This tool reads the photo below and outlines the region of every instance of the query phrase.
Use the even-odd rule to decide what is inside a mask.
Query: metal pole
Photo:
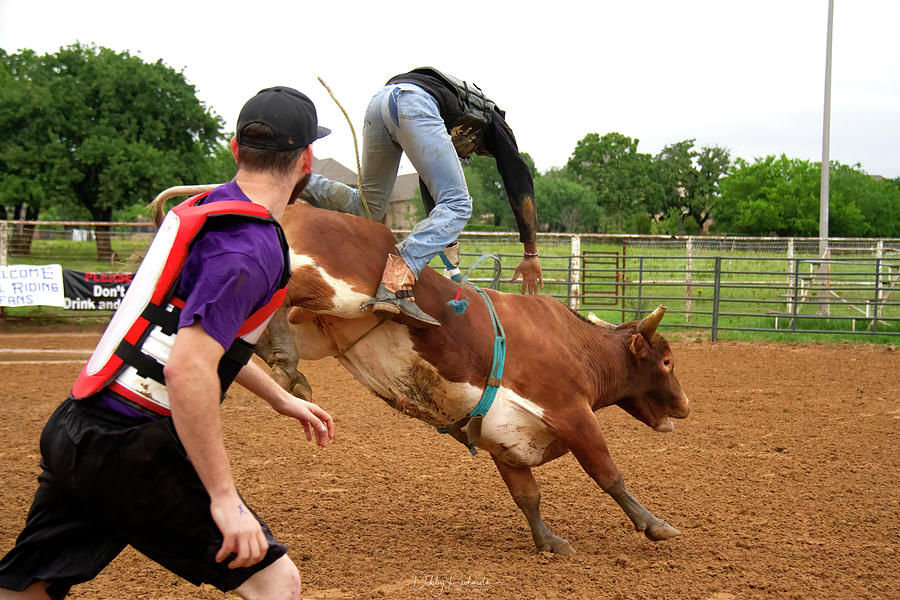
[[[831,81],[833,15],[834,0],[829,0],[828,9],[828,16],[826,54],[823,130],[820,198],[819,251],[819,256],[824,259],[829,233],[829,183],[830,161],[829,155],[830,129]]]
[[[876,258],[875,263],[875,298],[873,306],[873,312],[872,331],[877,334],[878,311],[881,293],[880,294],[881,275],[881,271],[880,267],[882,259]]]
[[[794,276],[793,295],[791,327],[793,332],[797,330],[797,318],[799,303],[798,292],[799,294],[799,259],[795,259],[794,266]]]
[[[713,309],[711,335],[711,339],[713,342],[717,341],[718,333],[718,324],[719,308],[720,294],[721,272],[721,257],[715,257],[714,278],[714,286]]]
[[[636,320],[641,320],[642,300],[643,271],[643,257],[639,257],[639,277],[638,288],[637,307]]]
[[[686,322],[690,322],[692,305],[691,297],[692,269],[692,261],[693,239],[692,237],[688,237],[686,244],[686,255],[687,255],[685,268],[686,270],[685,315]]]

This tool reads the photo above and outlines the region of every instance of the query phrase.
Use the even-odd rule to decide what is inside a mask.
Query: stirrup
[[[392,318],[400,321],[407,325],[418,328],[440,326],[441,323],[426,313],[411,299],[412,295],[411,290],[400,290],[394,293],[388,290],[381,282],[375,296],[361,305],[362,310],[372,305],[374,314],[386,318]]]

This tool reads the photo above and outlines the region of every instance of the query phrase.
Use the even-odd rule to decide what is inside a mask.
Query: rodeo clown
[[[218,405],[233,380],[268,402],[276,412],[297,419],[322,448],[334,437],[332,416],[318,406],[288,394],[250,360],[254,346],[275,308],[282,303],[289,274],[286,242],[277,220],[309,179],[313,157],[310,144],[330,131],[317,125],[316,108],[306,96],[291,88],[277,87],[262,90],[242,107],[231,148],[239,169],[233,181],[176,206],[163,222],[122,303],[65,402],[52,414],[41,435],[42,470],[33,503],[15,547],[0,561],[0,598],[64,598],[72,585],[92,579],[129,544],[169,570],[195,584],[206,583],[248,599],[299,599],[301,578],[286,550],[237,492],[223,439]]]
[[[543,283],[536,242],[537,220],[532,176],[518,149],[513,132],[505,120],[505,114],[476,86],[429,67],[422,67],[394,77],[371,99],[365,117],[361,174],[361,185],[373,219],[380,221],[384,216],[396,180],[401,154],[405,152],[418,173],[421,193],[428,214],[396,248],[396,253],[389,254],[376,297],[365,304],[384,317],[398,316],[409,325],[420,327],[439,326],[439,322],[415,305],[413,286],[421,270],[442,250],[451,266],[450,274],[458,273],[459,257],[458,236],[472,214],[472,202],[459,160],[475,154],[494,157],[516,220],[524,250],[523,261],[516,267],[512,281],[522,277],[522,293],[536,294]],[[363,216],[364,212],[359,190],[317,175],[313,175],[301,198],[316,206]]]

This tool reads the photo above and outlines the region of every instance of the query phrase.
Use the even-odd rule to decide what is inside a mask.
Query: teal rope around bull
[[[466,284],[474,269],[483,262],[491,258],[494,262],[492,278],[488,286],[490,289],[499,290],[499,283],[502,272],[502,265],[499,257],[492,254],[482,254],[469,266],[465,274],[457,273],[450,278],[456,282]],[[444,266],[447,271],[451,272],[459,269],[446,256],[443,252],[439,252],[438,255]]]
[[[484,290],[474,285],[472,287],[478,292],[487,306],[494,330],[494,343],[492,365],[485,389],[479,402],[467,416],[447,427],[436,428],[439,433],[448,433],[466,446],[472,455],[478,454],[475,445],[480,437],[481,425],[484,417],[491,408],[501,383],[505,360],[506,348],[506,340],[505,333],[492,301]]]

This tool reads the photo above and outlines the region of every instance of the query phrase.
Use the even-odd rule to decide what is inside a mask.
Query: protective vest
[[[485,133],[493,120],[493,114],[495,109],[503,116],[505,112],[497,108],[494,102],[487,98],[479,87],[473,83],[469,83],[430,67],[414,68],[410,73],[418,73],[438,78],[455,90],[463,111],[462,115],[453,123],[448,125],[448,131],[458,155],[462,158],[468,158],[473,152],[480,155],[491,155],[486,147],[484,141]]]
[[[273,223],[284,251],[285,267],[279,289],[263,307],[248,317],[240,329],[237,338],[221,359],[218,370],[223,395],[240,370],[252,357],[253,349],[272,315],[284,300],[290,274],[288,248],[281,228],[265,207],[245,201],[225,201],[197,205],[209,192],[186,200],[168,212],[117,310],[91,357],[74,384],[71,394],[75,399],[83,399],[103,390],[128,404],[158,415],[169,416],[169,401],[163,371],[176,336],[180,312],[185,300],[173,296],[192,243],[207,224],[222,217],[235,217]]]

